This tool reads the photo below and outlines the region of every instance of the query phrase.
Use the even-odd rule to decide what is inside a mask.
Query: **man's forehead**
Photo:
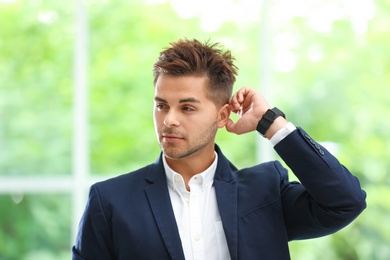
[[[203,82],[187,80],[177,80],[179,81],[171,80],[163,81],[158,82],[155,86],[154,93],[155,100],[159,98],[160,102],[162,98],[167,101],[174,100],[177,102],[199,102],[206,98],[206,89]]]

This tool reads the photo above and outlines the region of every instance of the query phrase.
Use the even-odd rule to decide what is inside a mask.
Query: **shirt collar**
[[[218,155],[215,151],[215,158],[213,162],[207,169],[202,172],[195,175],[190,179],[190,182],[194,180],[195,176],[196,178],[196,182],[198,182],[204,187],[210,187],[213,183],[214,178],[217,166],[218,159]],[[170,168],[168,164],[164,155],[163,156],[163,163],[167,179],[167,181],[168,185],[172,188],[178,188],[176,183],[181,181],[182,182],[184,186],[184,181],[181,175],[173,170],[174,169]]]

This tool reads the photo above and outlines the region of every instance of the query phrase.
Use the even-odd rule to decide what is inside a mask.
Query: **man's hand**
[[[267,110],[271,108],[269,104],[265,98],[261,94],[256,91],[252,89],[247,87],[243,87],[234,94],[230,99],[229,103],[231,111],[239,115],[240,116],[239,120],[235,123],[229,118],[228,122],[226,123],[226,127],[227,131],[233,133],[238,134],[242,134],[256,130],[257,125],[259,121],[266,112]],[[287,123],[286,119],[282,117],[278,117],[271,125],[266,133],[266,137],[269,139],[279,130],[284,127]]]
[[[229,101],[231,111],[239,115],[240,116],[239,120],[235,123],[230,119],[228,121],[226,125],[227,131],[237,134],[242,134],[253,131],[255,130],[258,123],[261,118],[270,107],[270,106],[264,97],[254,90],[247,87],[243,87],[234,94],[232,96]]]

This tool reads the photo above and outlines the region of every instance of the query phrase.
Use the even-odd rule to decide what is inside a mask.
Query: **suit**
[[[231,258],[244,260],[257,259],[290,259],[288,245],[289,240],[312,238],[333,233],[347,225],[359,215],[366,206],[365,200],[366,194],[361,188],[358,180],[324,148],[318,144],[299,127],[275,146],[275,150],[301,182],[289,182],[287,170],[277,161],[264,163],[248,168],[237,170],[223,155],[217,145],[215,149],[218,154],[218,164],[214,179],[214,183],[218,206]],[[161,155],[156,162],[133,172],[92,185],[84,214],[81,220],[75,245],[72,250],[73,260],[90,259],[184,259],[180,238],[171,203]]]

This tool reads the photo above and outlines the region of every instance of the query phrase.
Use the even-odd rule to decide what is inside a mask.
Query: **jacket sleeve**
[[[362,190],[358,179],[346,168],[331,154],[323,147],[316,142],[306,133],[300,128],[298,128],[276,145],[275,149],[283,160],[298,178],[300,182],[289,182],[287,176],[281,179],[281,193],[284,214],[289,240],[310,238],[322,236],[333,233],[349,224],[363,211],[366,206],[366,193]],[[278,171],[283,172],[282,168]]]
[[[92,185],[90,190],[88,199],[85,210],[80,222],[75,244],[72,249],[72,260],[87,260],[92,259],[97,260],[101,259],[103,260],[116,259],[114,253],[110,226],[105,213],[103,210],[98,190],[96,185]]]

